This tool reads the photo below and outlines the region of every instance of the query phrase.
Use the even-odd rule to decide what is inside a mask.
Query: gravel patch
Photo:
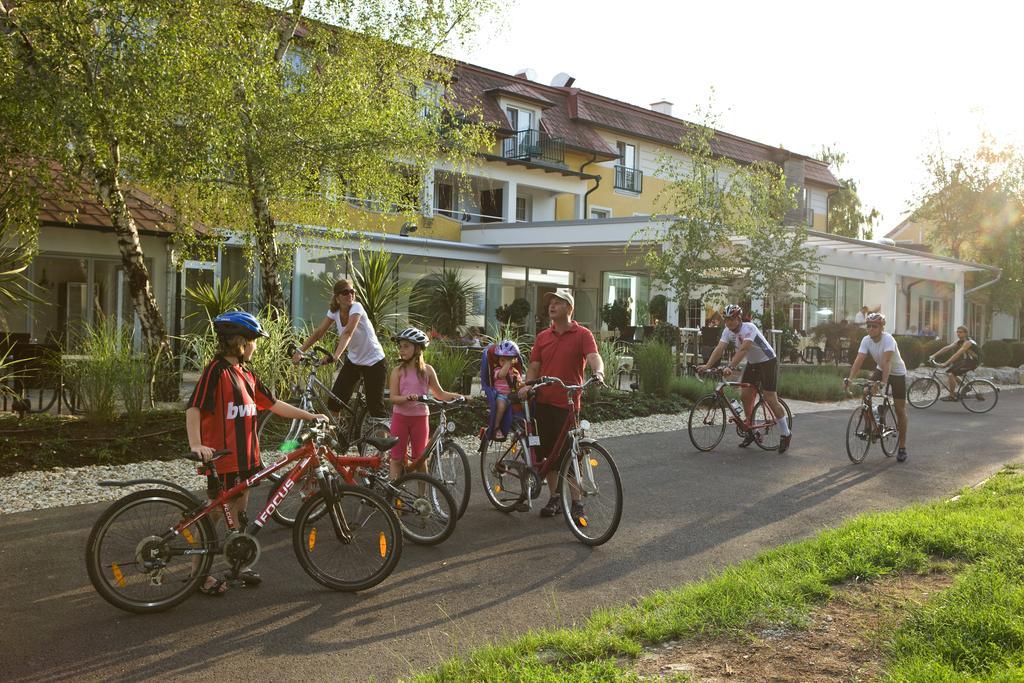
[[[118,499],[130,491],[148,487],[144,485],[133,487],[100,487],[98,481],[152,478],[168,480],[192,490],[205,490],[205,478],[195,474],[195,465],[184,460],[168,461],[151,461],[120,466],[93,466],[77,468],[56,468],[51,470],[20,473],[0,479],[0,514]],[[642,434],[685,430],[688,412],[677,414],[664,414],[594,423],[588,434],[598,439]],[[852,398],[840,401],[820,403],[786,400],[794,415],[828,411],[852,409],[860,399]],[[477,437],[461,437],[456,440],[471,460],[475,460],[479,445]],[[1021,390],[1023,385],[1002,385],[1001,391]]]

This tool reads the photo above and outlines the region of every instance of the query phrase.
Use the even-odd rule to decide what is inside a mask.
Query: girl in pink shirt
[[[425,450],[429,437],[429,407],[418,400],[422,395],[431,394],[439,400],[453,400],[461,395],[445,391],[440,387],[435,370],[424,362],[423,351],[430,342],[424,332],[411,326],[394,337],[398,344],[400,363],[392,372],[390,378],[390,402],[394,405],[391,423],[391,434],[400,439],[390,452],[389,475],[393,480],[403,473],[410,446],[412,450],[412,457],[418,457]],[[416,468],[425,472],[425,461],[421,461]]]

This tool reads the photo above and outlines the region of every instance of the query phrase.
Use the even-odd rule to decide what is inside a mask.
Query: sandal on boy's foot
[[[750,431],[746,433],[744,438],[738,446],[742,448],[745,448],[751,445],[755,440],[755,436],[754,432]]]
[[[503,441],[505,440],[505,436],[503,432],[499,430],[495,431],[494,435],[493,440],[498,441]]]
[[[897,458],[896,458],[898,462],[905,462],[908,456],[906,448],[903,447],[898,449]]]
[[[562,509],[560,502],[556,497],[552,496],[546,505],[542,508],[539,513],[541,517],[552,517],[560,513]]]
[[[213,597],[223,597],[229,588],[228,582],[223,579],[218,579],[210,575],[207,575],[202,578],[198,587],[198,592]],[[207,585],[208,579],[214,579],[213,583]]]
[[[578,501],[574,501],[571,506],[571,515],[575,522],[575,523],[584,528],[588,526],[589,521],[585,513],[582,503]]]

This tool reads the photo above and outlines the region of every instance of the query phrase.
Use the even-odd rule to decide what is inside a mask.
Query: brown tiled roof
[[[595,128],[604,128],[651,140],[669,146],[678,145],[688,125],[686,121],[577,88],[563,88],[525,81],[520,78],[465,63],[456,63],[452,92],[455,102],[463,107],[482,106],[484,122],[494,124],[502,134],[509,132],[509,122],[498,106],[497,98],[486,93],[513,89],[534,101],[549,101],[555,104],[544,111],[541,124],[551,135],[564,137],[568,146],[617,155],[597,133]],[[805,180],[834,188],[840,187],[826,164],[816,159],[717,130],[712,145],[714,152],[742,163],[761,161],[779,162],[791,156],[805,161]]]
[[[569,108],[567,104],[568,90],[546,86],[464,63],[456,63],[456,73],[449,90],[455,104],[466,110],[479,108],[482,114],[483,122],[494,126],[499,135],[506,135],[512,132],[507,116],[499,107],[497,92],[509,92],[537,102],[548,102],[541,120],[541,125],[545,132],[555,137],[562,137],[568,147],[597,153],[608,159],[618,158],[618,152],[609,146],[587,123],[573,120],[569,115]]]
[[[63,226],[112,230],[113,225],[108,214],[96,197],[88,182],[84,180],[71,181],[58,180],[41,190],[39,219],[42,225]],[[126,202],[140,234],[169,236],[178,231],[174,209],[138,189],[130,186],[123,186]],[[207,235],[211,232],[202,224],[194,223],[191,227],[193,231],[201,235]]]

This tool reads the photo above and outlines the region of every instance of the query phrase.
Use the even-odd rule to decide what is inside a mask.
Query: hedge
[[[1011,363],[1013,367],[1019,367],[1024,365],[1024,342],[1013,342],[1009,344],[1011,355]]]
[[[999,340],[993,340],[983,344],[982,348],[983,362],[986,367],[1002,367],[1009,366],[1012,361],[1011,347],[1007,342]]]

